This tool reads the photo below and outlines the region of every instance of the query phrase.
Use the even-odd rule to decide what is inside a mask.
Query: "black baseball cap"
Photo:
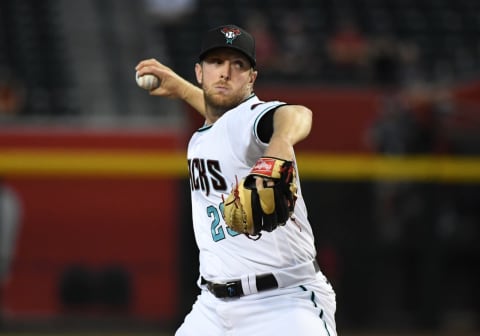
[[[254,37],[246,31],[238,26],[229,24],[230,25],[224,25],[208,30],[203,37],[201,50],[199,57],[200,62],[209,51],[219,48],[231,48],[241,52],[248,58],[253,68],[256,66],[255,45]]]

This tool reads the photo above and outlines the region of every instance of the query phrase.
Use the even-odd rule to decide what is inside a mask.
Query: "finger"
[[[150,61],[148,60],[143,60],[141,61],[136,65],[135,70],[137,71],[142,70],[140,69],[146,66],[146,65],[150,63]]]
[[[136,71],[140,70],[145,67],[149,66],[160,65],[160,64],[156,59],[152,58],[144,60],[143,60],[139,62],[135,68]]]

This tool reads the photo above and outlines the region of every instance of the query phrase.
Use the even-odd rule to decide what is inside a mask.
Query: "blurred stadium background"
[[[317,240],[318,260],[337,291],[337,322],[340,335],[480,335],[480,242],[480,0],[232,0],[228,2],[213,0],[0,0],[0,334],[79,334],[86,331],[104,335],[172,334],[196,297],[197,251],[190,224],[189,184],[184,156],[189,135],[202,121],[183,103],[148,96],[134,84],[134,67],[140,59],[156,57],[192,81],[201,30],[225,23],[235,23],[251,31],[257,39],[260,74],[256,91],[262,99],[274,98],[311,107],[315,114],[312,136],[297,147],[304,191]]]

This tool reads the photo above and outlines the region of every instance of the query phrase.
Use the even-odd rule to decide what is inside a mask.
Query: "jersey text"
[[[190,182],[192,191],[199,190],[203,191],[208,196],[212,187],[215,190],[222,191],[227,191],[227,186],[226,182],[221,173],[220,164],[218,160],[210,160],[195,158],[188,160]]]

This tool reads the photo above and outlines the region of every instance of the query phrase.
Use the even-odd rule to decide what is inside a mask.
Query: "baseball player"
[[[219,335],[251,336],[308,335],[336,336],[335,314],[336,304],[334,291],[317,264],[314,240],[301,190],[293,146],[310,134],[312,112],[304,106],[292,105],[279,101],[263,101],[255,95],[253,88],[257,76],[254,38],[241,28],[231,24],[212,29],[205,33],[195,71],[199,87],[188,82],[169,68],[154,59],[141,61],[135,68],[139,75],[152,74],[160,79],[161,86],[151,90],[149,94],[185,100],[205,117],[205,123],[193,135],[188,146],[188,162],[191,190],[193,228],[199,249],[200,271],[198,282],[201,292],[192,309],[176,332],[176,336]]]

